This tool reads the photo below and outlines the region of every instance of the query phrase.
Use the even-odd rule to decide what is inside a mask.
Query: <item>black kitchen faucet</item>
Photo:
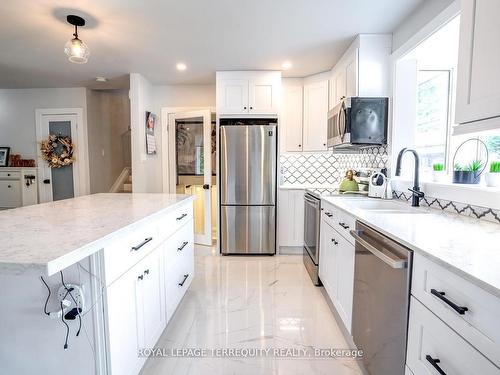
[[[401,161],[403,156],[407,151],[413,153],[414,157],[414,163],[415,163],[413,188],[408,190],[412,192],[412,207],[419,207],[419,203],[420,199],[424,197],[424,193],[420,191],[419,182],[419,155],[415,150],[411,149],[403,148],[399,153],[397,158],[397,162],[395,175],[400,177],[401,171]]]

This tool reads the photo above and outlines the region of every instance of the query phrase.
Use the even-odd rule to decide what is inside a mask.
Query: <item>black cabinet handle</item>
[[[11,188],[13,186],[9,185],[8,184],[8,188]]]
[[[143,275],[139,275],[138,278],[139,281],[143,280],[144,276]]]
[[[254,107],[250,106],[250,110],[254,109],[252,108]]]
[[[343,222],[339,222],[338,224],[343,228],[345,229],[349,229],[349,226],[347,225]]]
[[[245,105],[244,107],[243,107],[245,111],[247,108]]]
[[[330,219],[333,215],[333,214],[329,212],[325,212],[325,215],[329,217]]]
[[[468,312],[468,307],[459,306],[451,301],[447,298],[445,296],[445,292],[440,292],[435,289],[431,289],[431,294],[435,296],[444,302],[456,311],[459,315],[464,315],[467,310]]]
[[[182,251],[183,249],[188,243],[187,241],[184,241],[181,246],[176,250],[178,251]]]
[[[333,238],[330,240],[336,245],[338,245],[338,241],[337,241]]]
[[[50,179],[44,179],[43,182],[45,184],[50,184]]]
[[[149,275],[150,271],[149,269],[146,269],[144,272],[145,275]]]
[[[303,146],[301,145],[300,143],[298,146],[299,148]]]
[[[182,287],[186,281],[189,276],[189,274],[185,274],[182,282],[178,284],[181,288]]]
[[[181,220],[188,215],[186,214],[188,213],[185,213],[183,214],[179,217],[176,218],[177,221]]]
[[[426,355],[426,359],[434,368],[440,375],[447,375],[441,368],[438,364],[441,362],[439,361],[441,360],[432,358],[430,355]]]
[[[203,189],[208,190],[210,189],[210,185],[208,184],[204,184],[203,187]]]
[[[132,247],[131,250],[132,251],[137,251],[142,247],[153,239],[152,237],[147,237],[149,238],[145,238],[145,240],[141,242],[141,243],[137,245]]]

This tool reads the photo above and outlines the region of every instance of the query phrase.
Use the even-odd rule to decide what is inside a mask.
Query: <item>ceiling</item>
[[[330,69],[358,33],[389,33],[420,4],[422,0],[158,0],[73,0],[13,0],[0,2],[0,48],[0,88],[89,86],[98,75],[114,79],[132,72],[142,73],[154,84],[198,84],[215,82],[215,70],[280,69],[285,59],[293,63],[292,67],[283,76],[300,77]],[[89,62],[83,66],[68,62],[63,51],[64,44],[71,36],[73,28],[64,21],[67,14],[75,14],[85,17],[88,25],[79,30],[80,38],[86,42],[91,51]],[[187,70],[180,72],[174,67],[181,61],[187,65]]]

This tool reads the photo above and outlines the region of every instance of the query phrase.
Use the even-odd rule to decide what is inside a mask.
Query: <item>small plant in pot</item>
[[[433,170],[432,175],[434,183],[435,182],[444,182],[446,178],[446,173],[444,164],[440,163],[434,163],[432,166]]]
[[[493,161],[492,163],[491,161],[489,173],[486,173],[485,177],[486,185],[490,187],[500,187],[500,161]]]
[[[455,164],[453,175],[453,182],[460,184],[479,184],[480,180],[480,176],[483,168],[483,162],[480,160],[475,160],[466,166],[462,166],[458,164]]]

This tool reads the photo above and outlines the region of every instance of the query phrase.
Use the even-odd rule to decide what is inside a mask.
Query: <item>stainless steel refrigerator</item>
[[[277,124],[268,120],[249,120],[233,120],[221,121],[220,133],[220,240],[222,254],[276,254],[276,180],[277,148]]]

